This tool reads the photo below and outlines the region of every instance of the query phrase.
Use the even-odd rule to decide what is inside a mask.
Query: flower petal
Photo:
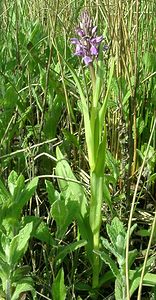
[[[80,41],[76,38],[72,38],[70,39],[72,44],[78,44],[79,42]]]
[[[76,31],[77,34],[81,37],[85,36],[84,35],[84,31],[80,28],[77,28]]]
[[[87,65],[92,62],[92,58],[88,56],[85,56],[83,59],[84,63]]]
[[[84,55],[84,51],[83,47],[79,44],[76,45],[75,55],[79,56],[83,56]]]
[[[103,39],[103,36],[99,36],[99,38],[97,35],[96,39],[96,43],[100,43]]]
[[[94,46],[92,45],[90,49],[91,56],[92,55],[93,55],[97,56],[98,54],[98,49]]]
[[[103,39],[103,36],[101,36],[97,37],[99,36],[92,38],[91,40],[91,44],[96,45],[96,44],[100,44]]]

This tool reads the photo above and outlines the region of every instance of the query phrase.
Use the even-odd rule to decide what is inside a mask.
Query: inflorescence
[[[74,54],[78,56],[82,57],[85,64],[88,65],[93,62],[94,58],[98,58],[99,51],[99,47],[101,43],[104,39],[102,35],[101,36],[97,36],[97,26],[93,26],[93,21],[90,17],[89,13],[86,11],[84,11],[81,16],[81,20],[79,24],[79,26],[76,30],[76,32],[79,37],[80,38],[72,38],[70,42],[76,46],[75,52]],[[104,49],[108,48],[104,45]]]

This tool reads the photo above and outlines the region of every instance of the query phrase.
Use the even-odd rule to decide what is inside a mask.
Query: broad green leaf
[[[9,190],[11,194],[12,195],[13,195],[15,187],[17,186],[17,181],[18,177],[17,173],[13,170],[9,175],[8,180],[8,184]]]
[[[140,270],[133,271],[133,274],[131,270],[130,272],[130,284],[131,282],[130,287],[130,295],[134,295],[133,294],[138,287],[140,282],[141,270],[139,269]]]
[[[65,300],[66,298],[66,288],[64,282],[64,272],[63,268],[61,268],[58,273],[52,285],[52,292],[53,300]]]
[[[8,186],[11,194],[13,198],[13,201],[18,201],[21,193],[24,188],[24,177],[25,176],[21,175],[18,177],[17,173],[14,171],[12,171],[9,176],[8,179]]]
[[[58,179],[59,186],[63,196],[66,201],[77,201],[75,202],[79,203],[79,208],[82,215],[84,217],[87,211],[87,200],[85,194],[84,189],[82,185],[76,182],[77,180],[72,171],[71,168],[68,163],[63,156],[59,148],[57,148],[56,151],[56,156],[58,161],[56,167],[56,175],[63,177],[65,179]]]
[[[24,283],[20,282],[22,283],[17,283],[16,286],[15,290],[11,298],[11,300],[18,300],[21,293],[25,292],[29,292],[27,291],[31,292],[31,294],[33,298],[33,300],[37,299],[36,298],[36,292],[32,285],[31,284],[27,282],[22,282]]]
[[[45,125],[43,129],[44,132],[47,139],[51,139],[55,137],[57,133],[57,128],[59,121],[61,117],[62,109],[64,105],[64,100],[62,96],[56,95],[53,105],[54,106],[50,109],[52,110],[48,109],[48,110],[45,114]]]
[[[122,235],[122,233],[117,236],[116,245],[116,249],[118,254],[121,255],[121,256],[124,260],[125,256],[125,236]]]
[[[30,183],[28,183],[26,187],[23,190],[19,196],[17,201],[10,205],[9,210],[8,218],[9,217],[13,217],[18,218],[20,214],[22,209],[27,203],[31,198],[35,192],[35,191],[37,187],[38,182],[38,178],[36,177],[32,179]]]
[[[76,206],[74,202],[70,202],[70,205],[66,204],[64,198],[60,198],[62,199],[55,201],[51,207],[51,212],[52,216],[56,222],[57,226],[57,230],[58,238],[62,238],[66,231],[68,227],[72,222],[76,215]]]
[[[156,284],[156,274],[148,273],[146,273],[143,280],[143,284],[147,286],[151,285],[149,286],[155,286]]]
[[[34,177],[31,181],[32,182],[28,183],[21,195],[21,196],[19,200],[20,204],[19,205],[21,209],[22,209],[25,204],[30,200],[34,193],[37,187],[38,181],[38,177]]]
[[[20,230],[18,235],[15,236],[12,240],[10,244],[10,251],[8,260],[12,266],[16,265],[21,257],[24,255],[27,249],[29,238],[30,238],[33,227],[32,221],[31,223],[26,224],[26,226]]]
[[[144,237],[149,237],[150,235],[150,230],[148,229],[149,230],[145,229],[141,229],[139,230],[135,233],[139,236]]]
[[[138,224],[133,224],[131,228],[130,229],[130,237],[135,229],[136,229],[137,225]],[[127,237],[127,233],[126,231],[125,244],[125,248],[126,246],[126,241]]]
[[[45,181],[46,187],[46,189],[48,193],[48,199],[51,205],[57,200],[59,200],[60,196],[58,191],[54,189],[54,187],[52,183],[53,182],[51,182],[47,180]]]
[[[75,282],[75,289],[79,291],[91,291],[92,289],[90,285],[84,282],[80,281],[79,280],[76,284]]]

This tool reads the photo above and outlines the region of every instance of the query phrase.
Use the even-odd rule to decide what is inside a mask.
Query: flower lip
[[[91,46],[90,50],[91,54],[92,55],[97,56],[98,54],[98,50],[95,46]]]
[[[86,65],[90,65],[88,64],[92,62],[92,58],[89,56],[85,56],[84,55],[83,60]]]

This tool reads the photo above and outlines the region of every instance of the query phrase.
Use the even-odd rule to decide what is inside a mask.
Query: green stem
[[[91,77],[92,83],[93,93],[95,91],[96,83],[96,79],[95,70],[92,62],[91,64],[90,62],[89,67]]]
[[[6,300],[11,300],[11,283],[10,279],[7,279],[6,282]]]
[[[92,264],[93,271],[92,288],[97,288],[99,284],[99,280],[100,264],[99,257],[95,252],[99,250],[99,241],[101,222],[101,210],[103,195],[103,177],[99,177],[94,171],[91,175],[91,194],[90,213],[90,226],[92,231],[93,239],[93,266]]]

